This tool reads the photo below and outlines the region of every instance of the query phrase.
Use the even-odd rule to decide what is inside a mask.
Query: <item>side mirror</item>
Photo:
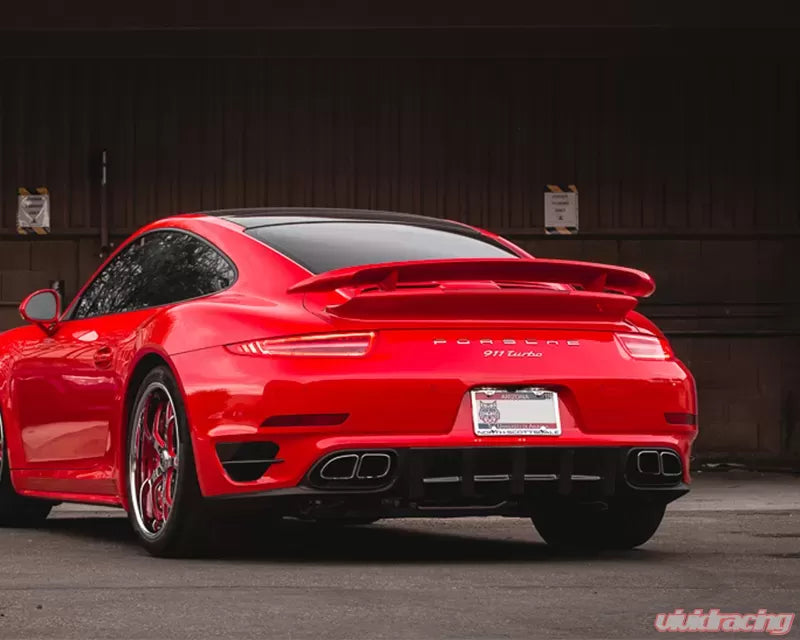
[[[58,321],[60,314],[61,300],[59,294],[54,289],[43,289],[30,294],[22,303],[19,308],[22,318],[31,323],[38,325],[50,333],[50,327]]]

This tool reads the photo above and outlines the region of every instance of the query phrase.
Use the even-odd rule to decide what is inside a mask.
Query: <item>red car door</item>
[[[114,448],[118,441],[111,429],[117,429],[124,395],[123,384],[137,329],[155,310],[146,308],[137,300],[148,280],[143,272],[144,243],[137,241],[126,246],[99,273],[84,290],[51,335],[31,326],[12,368],[12,395],[23,453],[22,465],[29,470],[41,469],[35,480],[38,489],[76,493],[113,493]]]
[[[32,339],[16,362],[14,369],[14,394],[25,466],[65,469],[84,469],[111,466],[111,428],[118,417],[124,382],[120,373],[120,358],[128,357],[135,330],[152,311],[139,311],[63,322],[53,336],[46,336],[42,331],[39,340]]]
[[[125,246],[89,284],[49,336],[37,327],[30,327],[24,335],[12,371],[12,395],[19,432],[24,467],[34,471],[35,489],[77,493],[113,494],[116,454],[124,442],[122,422],[126,379],[135,355],[140,327],[165,306],[219,289],[236,279],[233,266],[205,242],[190,234],[172,229],[146,233]],[[212,262],[218,269],[207,268]]]

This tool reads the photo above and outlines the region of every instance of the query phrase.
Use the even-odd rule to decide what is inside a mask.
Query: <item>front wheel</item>
[[[637,547],[645,543],[654,535],[662,520],[665,510],[665,504],[625,504],[623,505],[612,505],[604,511],[595,511],[571,505],[562,509],[550,507],[536,511],[532,517],[535,528],[547,544],[559,548],[581,550],[597,550],[608,549],[625,550]]]
[[[204,506],[197,479],[185,409],[175,380],[168,367],[160,366],[149,372],[140,385],[129,419],[127,447],[129,520],[143,545],[152,555],[174,557],[196,555],[202,548],[206,540],[208,528],[206,523]]]
[[[4,435],[4,427],[2,417],[0,414],[0,527],[31,527],[41,524],[47,517],[53,505],[47,501],[24,497],[16,493],[11,482],[7,451],[7,445]]]

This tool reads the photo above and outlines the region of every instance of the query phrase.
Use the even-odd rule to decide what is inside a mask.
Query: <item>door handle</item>
[[[111,366],[113,353],[111,348],[107,346],[102,347],[98,348],[94,355],[94,361],[96,366],[103,368]]]

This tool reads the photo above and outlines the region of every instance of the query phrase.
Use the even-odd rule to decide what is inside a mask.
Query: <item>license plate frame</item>
[[[558,393],[554,390],[536,387],[530,387],[519,389],[508,389],[485,387],[471,390],[471,400],[473,431],[476,436],[499,437],[497,436],[536,437],[560,436],[562,432],[558,398]],[[520,419],[527,414],[529,419]],[[502,420],[505,411],[506,421]]]

